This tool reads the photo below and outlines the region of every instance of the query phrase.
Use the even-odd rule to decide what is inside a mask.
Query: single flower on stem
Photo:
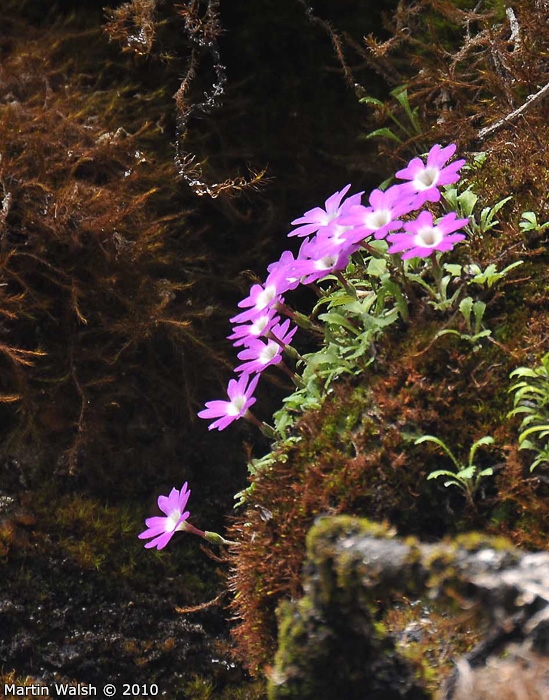
[[[151,548],[155,547],[159,550],[163,549],[177,531],[185,531],[199,536],[213,544],[235,545],[239,543],[227,540],[217,533],[200,530],[187,521],[191,511],[184,511],[191,492],[186,481],[180,490],[173,488],[168,496],[160,495],[158,499],[158,506],[165,516],[158,516],[147,518],[145,522],[147,529],[137,536],[141,539],[151,539],[145,544],[145,548]]]
[[[249,413],[249,409],[256,401],[253,395],[259,380],[259,374],[250,380],[250,374],[245,372],[238,378],[230,380],[228,384],[227,393],[230,401],[218,400],[211,401],[206,403],[206,408],[199,412],[198,416],[205,419],[214,418],[219,418],[208,426],[209,430],[215,429],[222,430],[227,427],[230,423],[243,417],[247,418]]]
[[[234,340],[233,344],[236,348],[242,345],[248,345],[250,341],[265,335],[273,326],[280,322],[280,316],[276,314],[276,309],[271,307],[266,309],[251,323],[236,325],[233,328],[233,333],[227,337],[230,340]]]
[[[387,239],[391,244],[387,252],[393,254],[405,251],[401,256],[403,260],[415,257],[426,258],[436,251],[445,252],[452,250],[456,243],[466,238],[464,233],[453,233],[469,223],[469,219],[457,219],[456,213],[452,212],[444,216],[435,224],[431,213],[427,211],[422,211],[416,220],[404,224],[406,233],[397,233],[389,235]]]
[[[457,182],[460,177],[458,172],[466,161],[462,159],[445,165],[455,152],[457,144],[451,144],[443,148],[441,145],[437,144],[432,147],[427,156],[426,164],[418,157],[412,159],[407,167],[397,172],[396,177],[410,181],[408,191],[418,193],[414,208],[418,208],[426,202],[439,202],[441,195],[438,187]]]
[[[149,548],[156,547],[160,550],[166,546],[176,531],[181,531],[187,529],[192,528],[186,521],[190,514],[190,511],[184,511],[191,492],[187,487],[187,482],[185,482],[180,490],[173,488],[168,496],[160,495],[158,499],[158,506],[165,515],[148,518],[145,522],[147,529],[137,536],[141,539],[148,539],[152,540],[145,544],[145,548]]]
[[[349,261],[351,254],[362,246],[355,244],[344,244],[336,245],[323,237],[305,241],[301,247],[295,269],[297,274],[301,275],[303,284],[307,285],[318,281],[333,273],[345,268]]]
[[[275,285],[280,294],[296,289],[300,285],[300,277],[295,275],[295,271],[296,259],[291,251],[284,251],[278,261],[270,264],[267,268],[269,274],[265,283],[266,288],[270,284]]]
[[[243,308],[251,307],[248,309],[229,319],[234,323],[241,323],[255,320],[263,312],[267,309],[276,307],[277,303],[282,301],[281,293],[281,289],[277,288],[277,284],[270,283],[265,285],[257,284],[252,285],[249,296],[239,302],[238,307]]]

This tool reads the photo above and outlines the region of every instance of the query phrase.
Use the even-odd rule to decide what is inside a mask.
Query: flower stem
[[[205,531],[203,534],[204,539],[213,544],[232,545],[237,545],[240,543],[233,541],[227,540],[217,533],[213,532]]]
[[[348,294],[356,299],[357,297],[356,290],[354,286],[345,278],[341,271],[335,271],[335,275],[342,285],[345,290]]]
[[[263,435],[270,439],[275,439],[277,436],[275,430],[271,426],[266,423],[261,421],[248,409],[243,416],[243,418],[257,427],[261,431]]]
[[[304,387],[301,377],[300,377],[287,366],[282,359],[276,366],[278,367],[286,374],[291,378],[296,387],[300,389]]]

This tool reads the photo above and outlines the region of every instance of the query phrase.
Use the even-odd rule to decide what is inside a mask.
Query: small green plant
[[[510,195],[498,201],[493,207],[485,207],[478,213],[474,212],[479,199],[469,186],[460,192],[455,186],[447,186],[443,191],[443,197],[450,209],[457,212],[460,217],[465,217],[469,219],[469,224],[465,228],[472,238],[480,237],[497,226],[499,222],[496,218],[496,215],[505,204],[513,198]]]
[[[523,212],[521,221],[519,223],[519,227],[523,233],[534,233],[538,235],[542,233],[549,225],[549,221],[542,224],[538,223],[537,217],[535,213],[530,211],[526,211],[528,212]]]
[[[479,340],[483,338],[491,335],[491,330],[482,328],[482,321],[486,307],[486,303],[480,300],[474,301],[472,297],[468,296],[461,300],[458,308],[465,322],[467,332],[464,333],[454,329],[448,329],[442,330],[437,333],[436,337],[440,337],[448,334],[456,335],[461,339],[470,342],[473,346],[474,351],[478,350],[480,346]]]
[[[423,129],[418,116],[419,107],[412,108],[409,101],[407,90],[405,86],[400,86],[391,91],[391,96],[395,98],[406,116],[407,123],[397,117],[393,111],[382,101],[371,96],[365,96],[359,100],[361,104],[367,104],[372,105],[386,114],[394,124],[397,130],[387,127],[378,128],[364,136],[365,139],[380,138],[388,138],[401,145],[406,140],[422,135]]]
[[[468,503],[474,505],[474,498],[480,484],[481,480],[485,477],[493,475],[493,468],[486,468],[480,471],[474,462],[476,453],[479,448],[484,445],[490,445],[494,443],[494,439],[490,436],[485,436],[474,442],[470,449],[467,464],[460,462],[449,448],[441,439],[431,435],[425,435],[415,440],[414,444],[417,445],[426,442],[432,442],[439,446],[445,452],[455,465],[457,471],[443,470],[437,470],[430,473],[427,478],[429,480],[445,477],[447,479],[444,483],[445,487],[455,486],[461,490],[465,496]]]
[[[519,449],[532,451],[537,454],[530,467],[530,472],[543,463],[549,463],[549,352],[541,359],[541,365],[534,369],[526,367],[520,367],[511,372],[510,378],[520,378],[518,382],[511,386],[510,391],[514,393],[514,408],[507,416],[523,415],[520,427],[519,438]]]

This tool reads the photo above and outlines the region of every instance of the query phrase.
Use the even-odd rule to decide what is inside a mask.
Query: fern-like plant
[[[537,455],[530,466],[530,472],[543,463],[549,463],[549,352],[541,359],[541,365],[534,369],[526,367],[520,367],[511,372],[510,377],[520,379],[510,389],[514,394],[514,408],[507,416],[523,415],[519,435],[519,449],[531,450]]]
[[[446,477],[445,486],[455,486],[461,490],[467,501],[470,505],[474,505],[474,497],[483,478],[487,476],[492,476],[494,472],[491,467],[479,470],[475,463],[475,456],[478,448],[484,445],[493,445],[494,439],[490,436],[485,436],[474,442],[470,449],[469,454],[468,463],[465,464],[459,461],[450,449],[440,438],[430,435],[425,435],[415,440],[415,445],[427,442],[432,442],[439,446],[454,463],[456,471],[447,470],[447,469],[436,470],[430,473],[427,478],[429,480]]]

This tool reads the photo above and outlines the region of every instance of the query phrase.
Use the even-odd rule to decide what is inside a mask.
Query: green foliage
[[[474,497],[483,478],[489,476],[493,476],[493,468],[487,468],[480,470],[474,463],[476,453],[479,447],[486,445],[493,445],[494,439],[490,436],[485,436],[474,442],[470,449],[467,464],[462,463],[458,460],[450,449],[441,439],[431,435],[426,435],[414,440],[416,445],[428,442],[436,443],[447,455],[455,465],[456,471],[444,470],[437,470],[430,473],[427,478],[429,480],[445,477],[447,479],[444,483],[445,487],[455,486],[462,491],[471,506],[474,502]]]
[[[400,144],[423,133],[423,126],[419,118],[419,111],[418,107],[412,107],[410,103],[406,86],[403,85],[396,88],[390,92],[391,97],[395,99],[398,106],[405,116],[405,121],[397,116],[396,112],[388,107],[385,103],[378,99],[371,96],[365,96],[360,99],[360,103],[374,106],[378,110],[382,113],[384,117],[389,118],[394,124],[394,128],[386,127],[381,127],[370,132],[363,137],[367,140],[377,138],[387,138],[399,144]]]
[[[436,337],[441,337],[445,335],[456,335],[461,339],[470,342],[473,346],[473,350],[476,351],[481,347],[478,341],[491,335],[491,330],[482,328],[482,321],[486,307],[486,303],[480,300],[474,301],[472,297],[468,296],[461,300],[458,308],[465,322],[467,332],[464,333],[454,329],[445,329],[438,332]]]
[[[191,697],[197,700],[210,700],[214,697],[215,685],[210,679],[199,676],[196,676],[185,685],[185,692],[187,697]]]
[[[519,440],[519,449],[533,451],[536,456],[530,466],[530,472],[541,464],[549,462],[549,352],[541,359],[541,365],[534,369],[526,367],[520,367],[511,372],[510,377],[521,379],[509,389],[514,393],[514,407],[508,416],[523,415],[520,427]]]
[[[500,223],[495,217],[505,204],[511,200],[511,196],[504,197],[491,207],[490,206],[484,207],[478,213],[477,206],[480,197],[472,191],[471,187],[468,187],[464,190],[460,192],[455,186],[446,186],[443,191],[443,196],[451,211],[455,211],[459,217],[469,218],[469,223],[464,229],[473,238],[477,238],[482,236],[495,228]]]
[[[431,309],[439,314],[441,328],[434,331],[433,340],[450,334],[470,344],[475,353],[481,349],[483,340],[491,336],[492,330],[485,327],[485,317],[493,288],[523,262],[519,259],[499,270],[494,262],[483,267],[477,262],[462,264],[442,261],[445,255],[439,252],[427,259],[417,258],[402,260],[400,256],[388,254],[389,244],[384,240],[371,240],[354,256],[344,271],[329,275],[317,285],[318,300],[310,316],[294,313],[294,320],[305,329],[317,334],[321,340],[319,350],[301,356],[294,352],[296,390],[283,400],[283,406],[274,415],[274,428],[267,427],[275,441],[272,449],[283,452],[289,445],[291,429],[297,418],[306,412],[319,409],[335,382],[343,376],[354,377],[364,372],[375,360],[376,344],[390,329],[410,325],[410,311],[414,306],[414,323],[418,323],[418,316],[428,316]],[[463,218],[469,218],[469,237],[485,235],[498,224],[495,215],[510,198],[506,197],[494,205],[480,208],[480,199],[469,186],[461,192],[455,187],[446,187],[444,197],[446,206]],[[254,474],[271,466],[272,456],[250,463],[250,473]],[[462,477],[467,490],[475,493],[475,478],[469,478],[468,470]],[[237,495],[239,506],[244,503],[254,484]],[[456,322],[457,328],[446,327]]]
[[[538,222],[535,212],[530,211],[526,211],[522,213],[522,218],[518,225],[523,233],[530,233],[541,234],[549,225],[549,221],[542,224]]]

